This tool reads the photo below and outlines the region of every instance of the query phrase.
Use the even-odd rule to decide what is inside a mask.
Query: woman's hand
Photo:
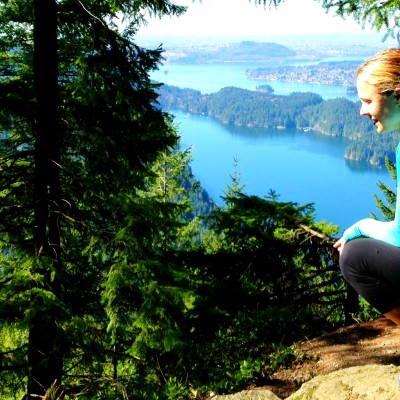
[[[333,246],[338,250],[340,254],[342,253],[343,249],[346,244],[346,243],[343,238],[343,237],[341,238],[337,241],[335,242]]]

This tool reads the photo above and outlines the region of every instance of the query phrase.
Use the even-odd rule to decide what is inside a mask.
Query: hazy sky
[[[345,20],[337,16],[332,12],[328,14],[316,0],[287,0],[276,9],[264,10],[262,6],[256,6],[253,0],[194,0],[174,0],[174,4],[189,6],[184,16],[177,18],[164,17],[160,20],[156,19],[150,20],[148,25],[140,30],[138,34],[185,35],[228,35],[245,35],[296,34],[323,34],[372,32],[371,30],[363,31],[359,25],[350,17]]]

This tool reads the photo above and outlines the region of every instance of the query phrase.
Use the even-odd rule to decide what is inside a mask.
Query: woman
[[[397,180],[398,184],[396,209],[394,221],[384,222],[371,219],[363,219],[344,231],[342,238],[333,245],[340,252],[340,267],[345,278],[361,296],[388,318],[400,326],[400,143],[396,150]],[[360,115],[369,117],[375,126],[379,134],[395,130],[400,131],[400,49],[388,49],[378,53],[360,66],[356,74],[358,95],[361,101]]]

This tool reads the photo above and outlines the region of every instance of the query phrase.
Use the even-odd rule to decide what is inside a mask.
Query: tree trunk
[[[34,208],[35,220],[35,254],[39,271],[44,277],[44,289],[53,294],[59,299],[60,293],[60,276],[61,271],[60,252],[60,230],[58,222],[59,215],[58,208],[60,204],[60,147],[58,83],[57,30],[57,13],[55,0],[34,0],[33,5],[34,27],[34,61],[35,115],[35,181],[34,196],[35,204]],[[28,360],[30,368],[30,373],[28,381],[28,398],[34,398],[33,395],[44,395],[45,391],[56,381],[60,385],[62,372],[62,351],[60,329],[57,323],[59,312],[52,301],[45,300],[47,296],[39,295],[32,295],[32,302],[33,314],[29,334],[29,345]]]

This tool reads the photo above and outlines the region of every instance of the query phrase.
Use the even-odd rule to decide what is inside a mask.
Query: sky
[[[187,35],[200,36],[238,36],[302,34],[357,34],[374,32],[369,29],[363,31],[351,16],[344,20],[340,17],[334,15],[333,11],[327,13],[316,0],[286,0],[278,7],[265,10],[262,5],[256,6],[254,0],[174,0],[174,4],[188,6],[186,13],[180,17],[164,17],[160,19],[149,19],[148,25],[140,29],[139,34],[144,35],[162,35],[183,36]]]

